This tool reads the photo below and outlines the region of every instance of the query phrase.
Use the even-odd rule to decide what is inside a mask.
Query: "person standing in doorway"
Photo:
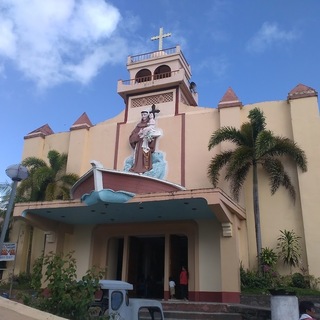
[[[176,285],[174,280],[173,277],[170,276],[169,279],[169,287],[170,295],[170,299],[175,299],[175,287]]]
[[[188,300],[188,277],[189,279],[187,268],[184,266],[183,265],[180,274],[180,284],[181,294],[181,298],[186,301]]]

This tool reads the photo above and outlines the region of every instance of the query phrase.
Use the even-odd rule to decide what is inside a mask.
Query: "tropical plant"
[[[285,265],[289,265],[290,266],[290,270],[292,270],[292,267],[295,267],[299,265],[301,256],[301,248],[300,241],[301,237],[297,235],[296,234],[292,229],[291,231],[285,230],[280,230],[281,235],[280,236],[277,240],[278,240],[277,249],[279,249],[279,256]]]
[[[260,258],[262,247],[260,217],[259,195],[258,186],[258,166],[260,166],[267,172],[270,182],[270,187],[272,196],[280,186],[284,186],[289,192],[294,201],[296,196],[294,187],[288,174],[285,170],[284,166],[280,159],[281,156],[286,156],[290,159],[304,172],[307,170],[307,160],[304,151],[298,147],[296,143],[287,138],[274,135],[274,133],[266,129],[266,123],[264,114],[258,107],[250,110],[248,117],[249,121],[242,124],[240,130],[233,127],[223,127],[214,132],[209,140],[208,149],[210,150],[222,142],[227,141],[233,142],[237,147],[232,150],[224,151],[214,156],[211,161],[208,168],[208,176],[214,187],[218,184],[221,169],[226,165],[226,174],[225,179],[230,181],[231,192],[234,198],[238,200],[240,191],[242,187],[250,169],[252,169],[253,206],[258,262],[259,270],[261,266]]]
[[[12,188],[10,184],[6,182],[4,183],[0,183],[0,213],[5,212],[6,209],[9,201],[10,195]]]
[[[70,189],[75,182],[79,179],[78,175],[72,173],[66,174],[67,154],[63,153],[61,154],[55,150],[48,151],[47,157],[49,161],[49,165],[42,159],[35,157],[28,157],[21,162],[23,166],[27,167],[29,174],[28,178],[20,182],[20,184],[17,189],[16,202],[39,201],[66,200],[70,199]],[[33,234],[33,226],[30,229],[30,235],[27,262],[27,273],[30,273],[32,240]]]
[[[266,247],[267,248],[262,248],[262,250],[260,255],[260,259],[261,263],[263,266],[267,266],[272,268],[276,265],[278,258],[277,254],[273,249]]]
[[[52,314],[74,320],[86,319],[89,305],[93,302],[95,292],[98,288],[100,279],[102,279],[103,272],[99,269],[93,268],[87,271],[80,281],[77,281],[76,267],[76,260],[73,256],[73,251],[65,255],[59,254],[51,253],[40,258],[35,265],[34,274],[39,271],[42,264],[45,271],[43,282],[47,284],[47,294],[38,294],[36,298],[25,297],[24,302],[34,307]],[[34,283],[40,293],[40,283],[38,277]]]
[[[28,168],[29,174],[28,178],[20,183],[17,192],[17,202],[34,201],[66,200],[71,198],[69,192],[73,184],[79,179],[78,175],[72,173],[66,174],[67,156],[64,152],[61,154],[55,150],[49,151],[47,156],[49,161],[49,166],[44,160],[34,157],[28,157],[22,161],[22,165]]]

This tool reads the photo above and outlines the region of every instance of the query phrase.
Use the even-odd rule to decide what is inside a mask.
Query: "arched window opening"
[[[147,81],[151,81],[151,76],[152,78],[151,71],[147,69],[143,69],[139,71],[136,75],[135,79],[136,83],[147,82]]]
[[[160,79],[164,78],[171,77],[171,68],[169,66],[165,65],[162,65],[157,68],[156,69],[154,73],[154,79]]]

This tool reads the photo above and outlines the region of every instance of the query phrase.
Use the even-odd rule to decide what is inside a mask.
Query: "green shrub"
[[[310,286],[308,282],[305,278],[301,273],[294,273],[291,278],[291,282],[293,287],[300,288],[309,288]]]
[[[258,288],[267,288],[268,286],[268,281],[269,281],[265,276],[260,274],[257,271],[245,270],[241,265],[240,270],[241,288],[242,290]]]
[[[276,265],[278,258],[278,257],[275,251],[274,250],[267,247],[266,248],[262,248],[260,255],[260,262],[262,266],[266,266],[273,267]]]
[[[14,286],[17,288],[24,289],[30,288],[31,279],[31,275],[24,272],[23,272],[18,275],[13,277],[13,280],[16,285]]]
[[[35,261],[33,267],[31,275],[31,287],[35,290],[40,291],[41,287],[43,262],[44,258],[44,256],[42,253]]]
[[[43,265],[45,272],[44,283],[47,283],[46,294],[39,294],[35,297],[25,297],[24,301],[33,307],[53,314],[73,320],[79,320],[88,319],[87,309],[94,297],[94,292],[98,289],[99,281],[102,277],[102,272],[94,268],[87,271],[86,275],[79,281],[77,281],[76,268],[76,260],[72,256],[72,251],[65,256],[62,255],[51,253],[43,257]],[[40,263],[35,265],[35,269],[40,267]],[[35,286],[39,283],[35,280]]]

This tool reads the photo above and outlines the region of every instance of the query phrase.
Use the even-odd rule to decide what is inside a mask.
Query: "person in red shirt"
[[[188,272],[186,268],[187,267],[182,266],[182,268],[180,274],[180,281],[181,297],[182,299],[187,301],[188,299]]]

